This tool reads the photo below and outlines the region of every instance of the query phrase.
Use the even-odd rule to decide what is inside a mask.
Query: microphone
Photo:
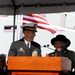
[[[49,44],[47,44],[47,47],[49,47]]]
[[[50,48],[48,43],[47,45],[40,46],[43,47],[47,48],[53,50],[55,49]]]
[[[46,47],[46,45],[42,45],[44,46],[40,46],[42,47]]]

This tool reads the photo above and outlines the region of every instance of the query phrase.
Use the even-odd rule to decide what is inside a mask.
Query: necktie
[[[4,71],[3,66],[1,69],[3,73]]]
[[[29,43],[27,43],[27,47],[29,48]]]

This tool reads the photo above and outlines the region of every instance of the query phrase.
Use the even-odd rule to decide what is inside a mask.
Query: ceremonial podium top
[[[9,56],[8,59],[8,70],[31,70],[35,71],[33,70],[47,71],[56,71],[67,70],[71,70],[71,62],[68,58],[64,57],[31,57],[27,56],[29,57],[23,56]]]

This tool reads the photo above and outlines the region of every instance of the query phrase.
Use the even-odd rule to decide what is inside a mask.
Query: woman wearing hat
[[[71,43],[70,40],[63,35],[61,34],[60,34],[55,37],[51,39],[51,43],[54,47],[55,48],[54,52],[47,54],[47,56],[59,56],[66,57],[70,59],[72,63],[72,69],[75,69],[75,52],[67,49],[67,47],[69,47]],[[60,75],[70,75],[70,74],[73,75],[73,73],[72,72],[68,73],[70,72],[67,73],[61,72]],[[63,73],[64,73],[65,74],[63,74]]]

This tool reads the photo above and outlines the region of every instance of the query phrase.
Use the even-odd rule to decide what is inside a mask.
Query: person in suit
[[[75,70],[75,52],[68,49],[66,49],[70,46],[71,42],[65,35],[59,34],[57,36],[51,39],[51,43],[54,47],[55,48],[54,52],[52,52],[46,55],[47,56],[59,56],[66,57],[70,59],[72,63],[72,65],[71,69],[72,69],[69,73],[68,71],[66,72],[67,71],[63,72],[65,71],[60,72],[60,75],[71,75],[75,74],[75,71],[72,70]],[[66,66],[66,65],[65,64],[65,66]]]
[[[34,41],[35,34],[37,31],[36,26],[38,25],[35,23],[30,23],[26,24],[22,26],[21,26],[23,30],[24,37],[21,39],[14,42],[12,42],[12,43],[9,50],[8,55],[9,56],[41,56],[41,48],[40,44]],[[36,54],[33,54],[34,53]]]
[[[0,75],[11,75],[11,73],[8,69],[7,66],[8,68],[6,61],[6,55],[4,54],[0,54]]]

